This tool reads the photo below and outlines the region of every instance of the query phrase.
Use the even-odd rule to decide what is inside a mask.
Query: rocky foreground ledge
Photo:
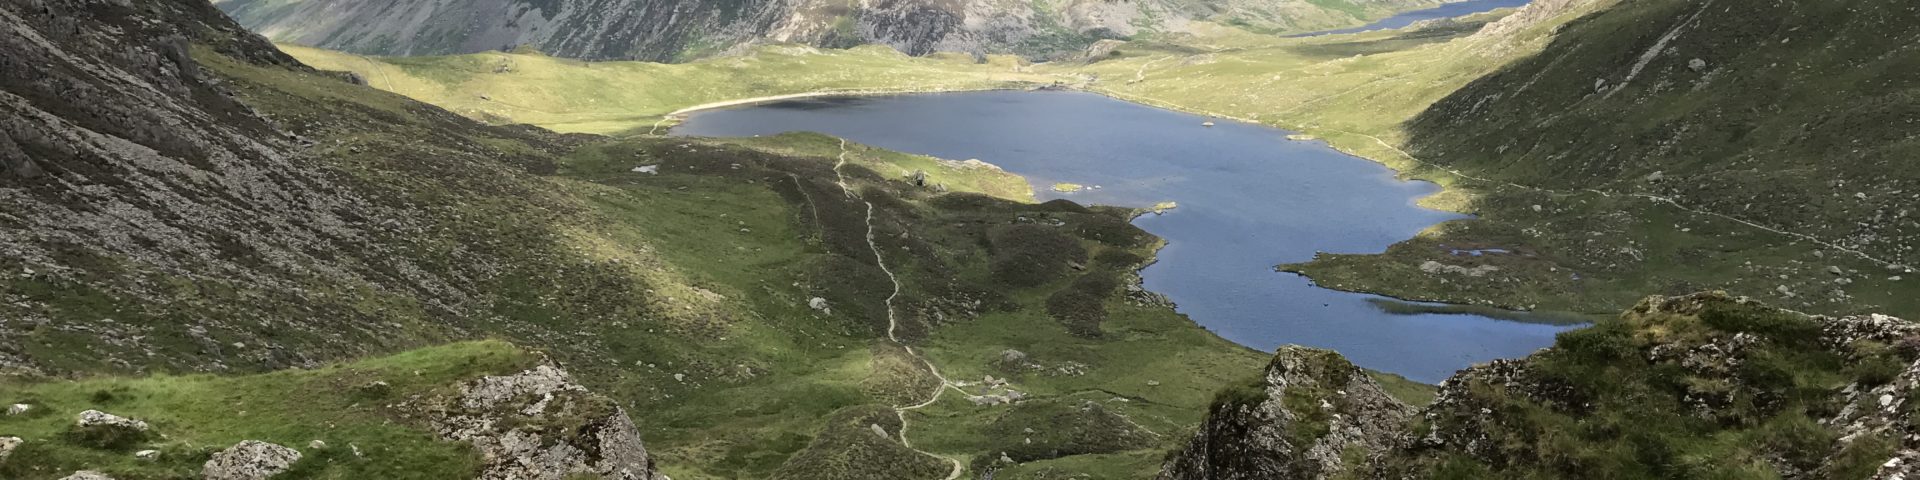
[[[1916,394],[1920,388],[1920,325],[1879,314],[1837,318],[1802,315],[1713,292],[1679,297],[1650,297],[1617,319],[1563,335],[1555,346],[1523,359],[1498,361],[1462,371],[1443,383],[1434,403],[1418,408],[1395,401],[1359,369],[1333,352],[1300,347],[1282,348],[1260,378],[1222,392],[1195,436],[1166,462],[1161,479],[1382,478],[1696,478],[1710,472],[1740,472],[1779,478],[1906,478],[1920,471],[1920,435],[1915,435]]]

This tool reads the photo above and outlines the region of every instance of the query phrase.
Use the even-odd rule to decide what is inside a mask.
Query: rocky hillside
[[[1439,4],[1441,0],[1134,0],[956,1],[888,0],[865,2],[826,0],[681,0],[659,1],[613,0],[416,0],[402,1],[215,0],[216,4],[248,27],[279,41],[366,54],[389,55],[457,54],[527,46],[554,56],[602,60],[613,59],[671,61],[708,55],[750,42],[793,42],[836,48],[879,42],[915,56],[938,51],[981,53],[1018,53],[1038,58],[1079,51],[1099,39],[1187,31],[1193,21],[1223,23],[1261,31],[1299,31],[1351,26],[1398,11]]]
[[[1688,207],[1725,213],[1827,242],[1832,250],[1855,250],[1887,263],[1903,265],[1920,260],[1920,213],[1909,208],[1920,199],[1920,143],[1908,127],[1920,119],[1920,105],[1911,99],[1920,80],[1904,74],[1920,62],[1912,47],[1920,37],[1920,12],[1907,2],[1860,0],[1807,5],[1756,0],[1719,0],[1711,2],[1626,2],[1568,26],[1546,52],[1481,79],[1440,102],[1413,123],[1413,153],[1473,171],[1549,189],[1576,190],[1589,187],[1672,198]]]
[[[1197,420],[1213,390],[1257,366],[1259,358],[1125,288],[1159,242],[1126,222],[1130,209],[1032,202],[1026,181],[989,165],[888,152],[813,134],[731,140],[563,135],[527,127],[490,127],[367,85],[356,75],[315,70],[293,61],[201,0],[103,1],[24,0],[0,4],[0,350],[0,405],[25,405],[0,419],[1,478],[55,479],[83,469],[119,478],[248,478],[285,467],[292,478],[555,478],[576,474],[631,478],[942,478],[971,467],[1014,474],[1066,467],[1112,478],[1148,475],[1171,440],[1156,434]],[[1101,420],[1097,426],[1036,424],[1068,411]],[[1004,451],[1015,464],[968,463]],[[1139,372],[1179,372],[1145,382]]]
[[[1920,325],[1879,314],[1838,318],[1803,315],[1717,294],[1697,294],[1679,297],[1652,297],[1618,318],[1562,335],[1555,346],[1520,360],[1501,361],[1465,370],[1443,383],[1437,399],[1416,411],[1379,394],[1379,388],[1334,353],[1293,348],[1282,350],[1261,379],[1221,392],[1210,415],[1186,448],[1169,458],[1162,479],[1347,478],[1899,478],[1914,474],[1917,446],[1913,419],[1920,402]]]

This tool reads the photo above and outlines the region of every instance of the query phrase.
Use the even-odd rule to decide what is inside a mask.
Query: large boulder
[[[203,465],[202,476],[204,480],[263,480],[286,471],[303,456],[293,448],[255,440],[245,440],[215,454]]]
[[[76,442],[95,448],[117,449],[130,447],[147,439],[151,428],[146,422],[96,410],[86,410],[79,414],[69,433],[69,438]]]
[[[1328,479],[1350,468],[1342,454],[1352,451],[1378,451],[1393,443],[1414,410],[1395,399],[1363,371],[1332,351],[1289,346],[1280,349],[1258,380],[1230,388],[1217,397],[1206,420],[1189,443],[1166,463],[1160,476],[1162,480]]]
[[[482,377],[463,386],[460,395],[447,401],[434,418],[439,433],[447,439],[470,442],[483,453],[486,463],[479,478],[490,480],[559,480],[583,474],[622,480],[654,480],[660,478],[639,437],[637,428],[624,411],[607,398],[592,393],[575,382],[568,373],[554,366],[544,365],[514,375]]]

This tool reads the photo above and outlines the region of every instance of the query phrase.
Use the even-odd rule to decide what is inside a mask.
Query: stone
[[[146,422],[90,409],[79,414],[76,419],[76,425],[85,428],[122,428],[140,432],[147,432],[151,428]]]
[[[17,436],[0,437],[0,462],[4,462],[11,453],[25,441]]]
[[[659,165],[646,165],[644,166],[639,166],[633,167],[630,171],[634,173],[643,173],[653,175],[657,175],[659,170]]]
[[[828,301],[821,297],[812,297],[808,302],[809,308],[827,314],[831,315],[831,309]]]
[[[134,453],[135,458],[144,461],[157,461],[160,455],[160,451],[156,450],[148,449],[146,450],[141,450]]]
[[[325,450],[328,446],[324,441],[317,439],[311,441],[308,445],[309,448],[315,450]]]
[[[1705,60],[1698,58],[1694,58],[1688,61],[1688,69],[1698,72],[1705,70],[1708,66]]]
[[[870,430],[874,433],[879,437],[883,439],[888,439],[890,438],[888,434],[884,428],[876,423],[877,424],[870,424]]]
[[[33,408],[30,404],[11,404],[6,411],[6,415],[11,416],[25,414]]]
[[[293,448],[255,440],[245,440],[215,454],[203,465],[202,476],[204,480],[263,480],[286,471],[303,456]]]
[[[1840,267],[1836,266],[1827,266],[1827,272],[1834,275],[1842,275],[1844,272]]]
[[[437,433],[447,440],[470,442],[483,458],[479,480],[560,480],[585,476],[621,480],[650,480],[661,479],[641,441],[637,427],[618,404],[581,386],[566,371],[551,365],[542,365],[513,375],[484,377],[469,382],[431,418]]]
[[[114,480],[113,478],[97,471],[85,470],[80,470],[58,480]]]

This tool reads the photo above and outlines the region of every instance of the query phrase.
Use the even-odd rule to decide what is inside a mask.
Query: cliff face
[[[1330,353],[1282,349],[1264,381],[1265,396],[1228,391],[1216,403],[1239,406],[1215,409],[1190,444],[1167,463],[1163,479],[1278,478],[1330,478],[1343,471],[1351,478],[1696,478],[1714,471],[1791,478],[1897,478],[1918,469],[1913,419],[1920,367],[1920,325],[1880,314],[1839,318],[1807,316],[1716,294],[1651,298],[1619,318],[1563,335],[1556,346],[1524,359],[1496,362],[1465,370],[1443,383],[1437,399],[1410,417],[1355,375],[1342,392],[1297,387],[1325,384],[1327,370],[1297,365],[1346,365]],[[1335,428],[1300,420],[1300,412],[1317,400]]]
[[[697,57],[752,42],[792,42],[834,47],[871,43],[886,44],[913,55],[942,51],[981,53],[1017,53],[1038,57],[1078,51],[1095,40],[1154,32],[1185,32],[1192,21],[1213,21],[1262,30],[1297,31],[1350,26],[1397,11],[1442,3],[1437,0],[1240,1],[1236,0],[1050,0],[1034,2],[1003,0],[879,0],[855,2],[828,0],[540,0],[296,1],[220,0],[213,2],[247,26],[278,40],[358,53],[388,55],[454,54],[526,46],[557,56],[590,59],[631,59],[665,61]]]

